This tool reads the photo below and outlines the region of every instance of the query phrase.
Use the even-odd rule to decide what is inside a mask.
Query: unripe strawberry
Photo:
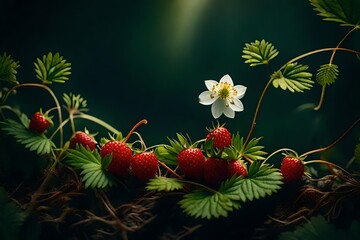
[[[241,161],[238,160],[228,161],[228,177],[231,177],[236,174],[238,176],[243,176],[245,179],[248,175],[248,173],[246,169],[246,168]]]
[[[303,162],[299,159],[295,157],[289,156],[285,156],[282,161],[280,169],[282,174],[284,183],[288,183],[297,181],[301,180],[302,177],[304,173],[304,166]]]
[[[206,139],[207,140],[212,139],[213,148],[214,147],[219,149],[223,149],[226,147],[230,146],[232,142],[232,138],[230,132],[224,127],[218,127],[214,129],[209,133],[207,134]]]
[[[29,129],[30,130],[34,132],[42,133],[46,131],[50,126],[52,123],[51,118],[46,115],[48,114],[44,114],[40,111],[33,114],[30,120]]]
[[[147,180],[155,177],[158,167],[158,160],[154,152],[143,152],[133,156],[131,160],[131,169],[135,177],[136,177],[141,180],[145,181]]]
[[[178,154],[177,159],[178,164],[179,168],[185,175],[186,176],[193,179],[199,180],[203,178],[203,171],[204,167],[205,157],[202,151],[198,148],[188,148],[184,149]]]
[[[223,180],[227,179],[228,175],[228,165],[227,160],[219,158],[213,158],[211,157],[206,159],[204,166],[204,176],[206,183],[212,186],[218,186]]]
[[[110,164],[109,163],[108,171],[113,174],[119,177],[121,177],[125,176],[128,172],[132,155],[132,151],[124,142],[112,140],[104,144],[101,149],[100,154],[102,158],[109,154],[112,154],[112,160]]]
[[[80,144],[85,147],[89,147],[89,148],[91,151],[95,149],[96,145],[96,143],[93,137],[84,132],[80,131],[78,131],[71,137],[70,141],[69,148],[74,149],[76,148],[76,144]]]

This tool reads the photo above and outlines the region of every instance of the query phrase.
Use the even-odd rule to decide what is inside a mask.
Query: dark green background
[[[167,143],[167,137],[174,138],[176,132],[188,133],[194,141],[206,135],[206,128],[212,125],[213,120],[209,106],[198,104],[198,95],[205,90],[204,80],[210,79],[219,80],[224,74],[230,74],[235,83],[247,86],[247,92],[242,100],[246,111],[236,114],[234,121],[223,116],[218,120],[234,132],[238,131],[246,136],[260,95],[270,75],[286,62],[296,56],[315,49],[334,46],[351,29],[332,22],[324,22],[313,10],[308,1],[269,0],[234,1],[197,0],[85,1],[51,1],[3,0],[0,9],[0,52],[6,51],[16,60],[20,61],[18,80],[23,83],[36,81],[33,65],[35,60],[50,51],[59,53],[72,64],[72,76],[67,84],[54,84],[53,89],[59,97],[65,92],[79,93],[88,100],[90,113],[106,121],[126,134],[137,121],[146,118],[150,123],[138,129],[148,146],[160,143]],[[316,104],[319,98],[321,86],[317,85],[310,91],[295,94],[271,87],[265,97],[254,136],[264,136],[263,142],[269,152],[281,147],[289,147],[301,152],[328,145],[344,132],[359,116],[359,88],[360,62],[352,55],[340,52],[335,56],[335,63],[339,65],[340,76],[337,82],[328,88],[323,108],[318,112],[310,110],[295,111],[302,104],[311,103]],[[281,54],[268,66],[249,67],[241,57],[244,44],[257,40],[264,39],[274,44]],[[28,115],[42,107],[52,107],[51,97],[35,89],[22,89],[11,101],[21,106]],[[350,159],[360,133],[358,128],[338,146],[342,150],[333,152],[336,159]],[[329,52],[304,59],[301,63],[310,64],[310,71],[314,73],[320,65],[327,63],[330,56]],[[360,34],[357,30],[342,46],[359,50]],[[91,132],[104,131],[93,126],[89,126]]]

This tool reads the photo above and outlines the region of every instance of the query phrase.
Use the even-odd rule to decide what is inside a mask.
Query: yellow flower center
[[[237,93],[237,92],[233,86],[227,82],[221,82],[219,83],[213,87],[211,96],[213,96],[215,92],[217,94],[219,98],[224,100],[226,99],[230,99],[236,97]]]

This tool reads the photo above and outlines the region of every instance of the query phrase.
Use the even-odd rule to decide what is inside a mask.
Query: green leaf
[[[159,160],[163,162],[168,165],[177,165],[177,159],[176,161],[177,156],[176,152],[173,147],[172,147],[168,145],[164,145],[166,146],[161,146],[156,148],[154,152]]]
[[[7,55],[7,53],[3,53],[2,57],[0,54],[0,81],[6,81],[11,83],[11,85],[15,85],[19,84],[16,79],[17,69],[19,67],[19,63],[18,61],[14,61],[11,57],[11,55]]]
[[[156,177],[154,178],[149,180],[146,187],[147,190],[164,191],[170,191],[179,190],[183,188],[183,182],[180,180],[176,178]]]
[[[338,66],[334,64],[323,64],[325,65],[321,65],[319,69],[317,71],[316,78],[317,82],[321,85],[329,85],[335,82],[336,78],[337,80],[339,69],[338,71]]]
[[[360,0],[310,0],[311,5],[313,6],[315,11],[317,11],[319,16],[323,17],[323,20],[328,21],[332,21],[340,23],[341,26],[360,26]]]
[[[263,146],[258,145],[258,144],[261,139],[262,138],[254,138],[250,140],[246,146],[244,144],[244,138],[240,136],[238,132],[236,135],[233,135],[232,140],[232,147],[228,148],[229,149],[224,149],[224,154],[226,154],[226,156],[221,156],[224,158],[230,160],[240,159],[243,156],[254,161],[259,160],[263,160],[266,158],[262,157],[268,153],[265,152],[261,150],[265,147]]]
[[[83,112],[89,110],[85,107],[87,107],[87,100],[83,98],[80,94],[74,95],[76,94],[70,93],[68,94],[64,93],[63,95],[63,99],[66,104],[66,106],[65,106],[69,113],[70,111],[75,112]]]
[[[305,71],[309,68],[308,67],[307,65],[303,65],[296,63],[289,63],[281,70],[276,71],[276,72],[271,75],[273,87],[277,88],[280,86],[281,89],[286,90],[288,89],[292,92],[303,92],[303,90],[310,90],[313,85],[314,81],[311,80],[312,74]]]
[[[11,119],[7,119],[1,123],[0,121],[1,129],[9,134],[14,137],[16,141],[22,144],[31,151],[35,151],[38,155],[49,154],[51,151],[51,149],[56,147],[54,143],[49,139],[47,138],[45,134],[41,134],[29,131],[27,127],[24,123],[29,121],[22,120],[23,124],[19,123]]]
[[[75,149],[69,149],[67,155],[68,160],[65,162],[70,166],[74,167],[76,169],[82,170],[80,174],[85,185],[85,188],[105,188],[113,186],[116,182],[115,177],[110,174],[106,169],[111,161],[111,157],[104,158],[104,162],[96,148],[93,152],[88,148],[86,148],[80,145]]]
[[[319,215],[310,218],[306,223],[297,226],[295,230],[291,231],[284,232],[279,235],[279,240],[285,240],[289,239],[300,240],[304,239],[311,240],[325,239],[329,240],[346,239],[358,239],[360,232],[360,225],[358,221],[353,221],[350,227],[346,228],[342,227],[338,228],[333,224],[329,223],[323,216]]]
[[[20,228],[24,222],[25,216],[24,212],[22,211],[20,207],[10,200],[4,188],[0,187],[0,239],[6,240],[17,239],[18,239],[19,235]]]
[[[271,43],[264,41],[266,40],[260,40],[262,41],[255,40],[255,42],[251,42],[250,44],[246,43],[244,48],[243,49],[243,53],[242,58],[246,59],[245,63],[249,63],[251,67],[266,64],[268,64],[270,60],[271,60],[277,56],[279,52],[274,47]]]
[[[71,68],[71,63],[67,63],[65,59],[57,53],[56,52],[54,56],[50,51],[48,55],[44,55],[42,60],[41,61],[38,57],[36,62],[34,63],[35,67],[36,77],[40,80],[41,80],[43,84],[50,84],[53,82],[63,83],[69,79],[68,76],[72,73],[70,72]]]
[[[239,205],[235,204],[230,198],[223,194],[219,192],[215,192],[215,193],[202,190],[195,190],[192,192],[184,195],[183,199],[179,201],[180,206],[185,213],[196,218],[205,218],[209,219],[213,218],[217,218],[221,216],[226,217],[230,211],[239,207]]]
[[[252,201],[255,199],[259,199],[270,195],[280,189],[283,183],[281,174],[278,169],[274,168],[267,164],[262,164],[258,161],[254,161],[249,167],[248,174],[249,174],[247,178],[243,178],[239,177],[230,179],[224,182],[218,190],[230,198],[234,200],[248,201]]]

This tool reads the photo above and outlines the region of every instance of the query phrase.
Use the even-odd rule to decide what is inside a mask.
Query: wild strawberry
[[[248,175],[248,173],[246,169],[246,168],[240,160],[233,160],[228,162],[228,177],[232,177],[234,175],[243,176],[245,179]]]
[[[30,130],[34,132],[42,133],[46,131],[50,126],[52,124],[51,117],[48,117],[46,112],[45,114],[40,111],[33,114],[30,120],[29,129]]]
[[[177,160],[179,168],[187,177],[199,180],[203,177],[203,171],[204,167],[205,157],[202,151],[198,148],[187,148],[178,153]]]
[[[69,148],[74,149],[76,148],[76,144],[80,144],[85,147],[89,147],[89,148],[91,151],[95,149],[96,145],[96,143],[93,137],[86,133],[81,131],[77,131],[71,138],[70,141]]]
[[[223,149],[226,147],[230,146],[232,142],[232,138],[230,132],[224,127],[220,126],[210,131],[211,132],[207,134],[206,139],[207,140],[212,139],[213,148],[214,147],[219,149]]]
[[[108,171],[113,174],[118,176],[121,177],[125,176],[129,169],[130,163],[132,156],[132,151],[126,144],[126,143],[119,141],[111,140],[103,145],[100,151],[100,154],[102,158],[109,154],[112,154],[112,160],[108,168]]]
[[[132,172],[133,172],[134,176],[141,180],[145,181],[147,180],[155,177],[158,167],[158,160],[154,152],[143,152],[133,156],[131,160],[131,164],[130,164]]]
[[[280,169],[283,177],[283,181],[286,183],[298,181],[301,179],[304,173],[304,165],[302,161],[298,158],[290,156],[285,156],[282,161]]]
[[[206,159],[204,166],[204,176],[206,183],[210,185],[215,186],[219,185],[222,181],[226,179],[228,175],[228,167],[227,160],[219,158],[211,158],[211,157]]]

